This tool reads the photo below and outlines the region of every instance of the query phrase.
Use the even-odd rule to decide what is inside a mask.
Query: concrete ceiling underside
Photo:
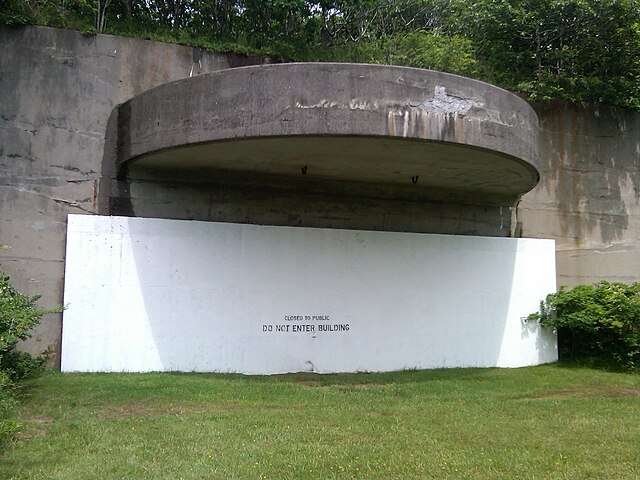
[[[388,185],[404,192],[429,197],[429,192],[448,191],[452,196],[477,195],[481,197],[512,199],[534,187],[538,180],[537,171],[529,164],[513,157],[487,150],[454,144],[380,137],[296,136],[245,139],[241,140],[212,142],[167,149],[141,156],[131,163],[130,168],[171,172],[187,171],[202,177],[228,172],[244,178],[249,182],[252,178],[266,175],[281,176],[285,180],[319,181],[326,180],[384,185]]]

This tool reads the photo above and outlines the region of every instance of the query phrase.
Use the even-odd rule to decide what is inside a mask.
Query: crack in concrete
[[[28,260],[44,262],[51,263],[63,263],[65,259],[46,259],[38,257],[26,256],[7,256],[0,254],[0,258],[4,261],[15,261]]]
[[[58,198],[52,197],[47,197],[49,198],[56,203],[63,204],[67,205],[73,208],[75,208],[88,213],[96,213],[92,210],[88,209],[81,206],[79,202]],[[89,199],[85,199],[86,202]]]
[[[64,170],[82,174],[85,175],[89,175],[96,174],[97,172],[91,169],[86,171],[80,169],[80,168],[72,166],[68,166],[55,164],[51,164],[50,167],[55,168],[59,168]]]

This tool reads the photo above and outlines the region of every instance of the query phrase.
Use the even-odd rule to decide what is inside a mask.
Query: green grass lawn
[[[475,369],[412,371],[384,374],[311,375],[305,374],[264,377],[192,374],[48,374],[27,384],[20,415],[23,427],[15,442],[0,456],[0,479],[95,479],[307,478],[568,479],[640,479],[640,375],[613,373],[593,369],[553,365],[513,370]]]

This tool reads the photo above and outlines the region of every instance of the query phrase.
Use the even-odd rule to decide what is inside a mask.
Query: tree
[[[106,25],[107,15],[107,10],[112,0],[97,0],[96,19],[96,30],[100,33],[104,31]]]

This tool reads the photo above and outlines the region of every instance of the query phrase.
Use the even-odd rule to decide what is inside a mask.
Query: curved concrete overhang
[[[208,172],[302,178],[317,181],[345,181],[390,186],[393,191],[447,192],[459,196],[492,199],[514,199],[533,188],[538,182],[538,118],[529,104],[514,94],[486,83],[446,73],[403,67],[358,64],[298,63],[229,69],[162,85],[135,97],[118,108],[118,167],[131,166],[160,171],[191,171],[206,176]]]

